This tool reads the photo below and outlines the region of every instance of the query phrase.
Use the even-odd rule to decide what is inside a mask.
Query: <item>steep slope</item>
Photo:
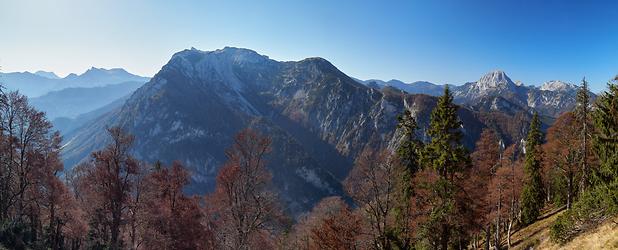
[[[112,111],[121,107],[124,103],[130,96],[130,94],[119,98],[103,106],[89,112],[85,113],[79,115],[74,118],[60,117],[52,120],[52,122],[54,129],[59,131],[66,138],[72,137],[73,130],[77,129],[86,124]]]
[[[534,249],[571,249],[575,250],[588,249],[614,249],[618,248],[618,226],[614,221],[616,220],[609,219],[596,227],[577,236],[570,241],[563,245],[551,241],[550,236],[550,229],[555,221],[565,210],[562,206],[561,208],[554,208],[547,211],[534,223],[525,227],[517,229],[511,237],[512,243],[512,248],[517,250]],[[506,245],[506,239],[503,239],[502,245]]]
[[[107,113],[67,135],[63,157],[68,168],[86,157],[91,151],[102,147],[106,142],[105,127],[118,125],[136,136],[135,154],[141,159],[148,161],[161,160],[165,162],[180,160],[190,168],[193,174],[191,192],[203,193],[212,190],[218,169],[225,160],[224,151],[230,144],[235,133],[246,127],[254,128],[273,138],[273,151],[268,160],[268,166],[273,173],[273,180],[293,215],[305,211],[321,198],[330,195],[343,194],[340,182],[347,174],[356,155],[366,147],[391,147],[397,143],[396,128],[397,117],[406,107],[415,114],[421,127],[418,133],[422,135],[429,122],[429,115],[436,102],[436,98],[423,95],[410,95],[388,86],[378,91],[359,83],[322,58],[310,58],[296,62],[278,62],[247,49],[227,48],[208,52],[193,49],[177,52],[150,81],[133,93],[123,106]],[[465,143],[471,148],[485,125],[484,121],[495,121],[491,125],[508,132],[505,123],[492,114],[481,115],[467,109],[461,109],[459,114],[464,123]],[[517,126],[514,133],[504,132],[506,140],[518,140],[523,128]]]

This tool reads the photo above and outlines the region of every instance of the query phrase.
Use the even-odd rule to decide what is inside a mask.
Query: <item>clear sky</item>
[[[91,67],[121,67],[138,74],[152,76],[166,63],[174,52],[192,47],[207,51],[229,46],[250,48],[277,60],[298,60],[313,56],[325,57],[346,74],[359,78],[398,79],[408,82],[423,80],[439,83],[459,84],[479,79],[484,73],[496,69],[502,69],[514,80],[520,80],[528,85],[556,79],[577,83],[586,75],[595,91],[602,90],[608,80],[618,73],[618,1],[473,1],[342,1],[318,0],[244,1],[222,0],[218,1],[60,0],[0,0],[0,63],[3,72],[47,70],[63,75],[73,72],[80,73]]]

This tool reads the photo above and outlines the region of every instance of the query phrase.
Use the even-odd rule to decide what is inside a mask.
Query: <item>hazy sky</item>
[[[399,79],[407,82],[425,80],[437,83],[459,84],[476,80],[489,70],[502,69],[514,80],[537,85],[545,81],[556,79],[578,83],[584,75],[591,81],[594,90],[602,90],[607,81],[618,72],[618,1],[489,1],[345,1],[293,0],[271,1],[158,1],[114,0],[91,1],[45,0],[0,0],[0,63],[3,72],[44,70],[53,71],[63,76],[71,72],[81,73],[92,66],[109,68],[121,67],[138,74],[152,76],[166,63],[174,52],[192,47],[207,51],[229,46],[250,48],[277,60],[298,60],[313,56],[325,57],[345,73],[358,78]]]

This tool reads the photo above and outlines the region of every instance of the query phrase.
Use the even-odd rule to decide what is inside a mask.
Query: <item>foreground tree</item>
[[[393,243],[393,239],[389,237],[389,233],[394,227],[393,209],[396,202],[397,181],[400,176],[395,163],[391,154],[386,150],[376,152],[370,148],[366,148],[357,159],[354,167],[344,182],[344,186],[346,191],[354,201],[361,211],[369,226],[365,233],[371,236],[371,242],[374,249],[389,249]]]
[[[499,213],[505,217],[506,221],[506,235],[507,245],[510,250],[511,246],[511,236],[515,223],[518,221],[520,213],[520,197],[523,185],[523,161],[521,160],[518,144],[513,144],[504,150],[500,166],[496,171],[495,176],[490,184],[492,195],[494,198],[496,195],[496,190],[500,190],[499,194],[505,202],[501,204]]]
[[[463,135],[461,131],[462,124],[457,115],[457,107],[453,102],[453,97],[449,89],[445,88],[444,95],[439,98],[437,105],[432,112],[428,134],[432,139],[424,148],[422,156],[422,162],[424,170],[422,174],[416,178],[419,183],[419,189],[422,189],[416,197],[421,210],[426,214],[421,224],[420,236],[426,239],[427,243],[438,249],[448,249],[451,243],[461,246],[466,244],[461,240],[467,240],[465,233],[466,226],[471,222],[465,220],[472,219],[463,215],[469,211],[468,206],[470,197],[466,196],[459,184],[462,178],[462,173],[470,166],[470,160],[466,151],[461,142]]]
[[[396,168],[395,174],[399,176],[396,182],[394,213],[395,215],[395,224],[390,234],[394,245],[400,249],[410,249],[412,242],[412,233],[410,230],[410,225],[412,219],[413,211],[411,211],[411,199],[414,192],[412,184],[412,180],[420,168],[420,155],[422,147],[422,142],[416,137],[415,133],[418,127],[415,119],[410,111],[406,109],[403,114],[398,117],[398,130],[402,134],[400,144],[396,152]]]
[[[526,225],[530,224],[537,219],[544,204],[545,192],[544,192],[542,176],[541,172],[542,154],[540,147],[543,136],[540,127],[540,121],[537,113],[535,113],[532,118],[525,146],[525,160],[524,171],[525,175],[524,180],[524,186],[521,197],[522,213],[522,223]]]
[[[245,129],[235,136],[232,147],[226,153],[228,160],[219,172],[214,193],[206,196],[207,211],[207,223],[215,235],[216,248],[237,249],[273,248],[277,234],[284,222],[285,218],[280,208],[276,194],[271,190],[270,185],[271,176],[265,165],[265,157],[271,150],[270,146],[271,142],[270,138],[265,137],[250,129]]]
[[[362,232],[362,221],[359,215],[353,212],[349,206],[339,197],[328,197],[323,199],[312,209],[310,213],[300,218],[298,223],[294,227],[292,233],[291,238],[288,242],[289,249],[358,249],[362,248],[360,240]]]
[[[92,165],[87,171],[83,185],[87,194],[89,209],[91,238],[96,239],[92,243],[96,245],[104,245],[112,249],[119,249],[123,248],[123,244],[121,231],[128,219],[128,213],[131,203],[131,194],[135,187],[135,177],[139,173],[140,163],[131,156],[129,152],[134,140],[133,136],[126,134],[118,127],[114,127],[107,130],[111,138],[111,143],[101,151],[94,152],[92,155]]]
[[[13,248],[38,248],[48,245],[58,248],[64,247],[65,239],[79,238],[78,234],[69,236],[70,228],[76,225],[72,219],[74,211],[68,191],[58,176],[63,167],[60,161],[60,137],[58,133],[52,131],[52,125],[45,117],[44,113],[38,111],[29,105],[26,97],[16,92],[5,93],[0,90],[0,225],[0,244]]]
[[[573,204],[571,208],[562,214],[556,219],[551,228],[550,233],[552,240],[559,243],[563,243],[567,242],[580,233],[595,227],[609,218],[614,218],[618,213],[618,168],[618,87],[616,84],[618,77],[608,84],[608,90],[599,96],[595,103],[595,107],[592,112],[592,116],[594,123],[594,130],[592,143],[595,154],[598,159],[598,166],[595,166],[593,174],[591,176],[590,186],[581,193]]]
[[[608,90],[597,99],[595,109],[592,115],[594,120],[595,130],[593,141],[595,151],[599,161],[599,168],[596,172],[595,179],[595,184],[603,184],[610,183],[618,177],[618,84],[608,84]],[[615,80],[618,81],[618,76]]]
[[[566,186],[561,190],[566,196],[566,203],[567,209],[570,209],[574,198],[577,192],[578,180],[581,173],[581,162],[584,157],[580,153],[582,152],[580,148],[574,147],[574,145],[579,145],[580,139],[579,133],[581,129],[574,114],[569,112],[560,116],[548,130],[547,138],[547,142],[543,147],[545,154],[544,163],[548,168],[558,170],[559,178],[565,181]],[[553,178],[551,176],[547,178]]]
[[[471,197],[473,202],[471,205],[475,213],[475,226],[477,230],[484,226],[485,234],[485,249],[490,249],[490,242],[491,222],[495,221],[496,232],[500,232],[501,212],[503,204],[504,187],[500,185],[492,186],[490,185],[500,164],[501,151],[500,142],[493,131],[486,129],[482,133],[480,139],[477,141],[475,151],[471,154],[472,166],[466,173],[465,190]],[[499,245],[499,236],[497,233],[495,245]]]
[[[143,216],[146,226],[142,229],[143,249],[206,249],[206,242],[202,239],[207,239],[210,235],[205,229],[201,223],[203,215],[201,211],[198,198],[185,195],[182,190],[189,182],[189,172],[178,162],[174,162],[170,168],[159,164],[155,165],[155,169],[145,180],[145,189],[143,192]],[[142,244],[138,244],[135,248],[140,248]]]
[[[590,159],[591,155],[589,154],[590,148],[588,140],[591,136],[590,131],[590,93],[586,79],[584,78],[580,87],[577,93],[576,106],[574,112],[578,123],[577,127],[581,129],[579,133],[580,135],[580,144],[579,142],[580,149],[579,156],[581,160],[580,178],[579,189],[584,192],[590,184]]]

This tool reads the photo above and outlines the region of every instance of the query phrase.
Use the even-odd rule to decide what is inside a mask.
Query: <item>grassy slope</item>
[[[534,246],[534,249],[575,249],[579,250],[590,249],[618,249],[618,222],[618,218],[610,219],[592,231],[586,232],[578,236],[568,243],[561,246],[550,241],[549,230],[555,219],[564,212],[558,209],[547,213],[538,221],[533,224],[518,231],[513,234],[512,239],[514,249],[527,249]]]

